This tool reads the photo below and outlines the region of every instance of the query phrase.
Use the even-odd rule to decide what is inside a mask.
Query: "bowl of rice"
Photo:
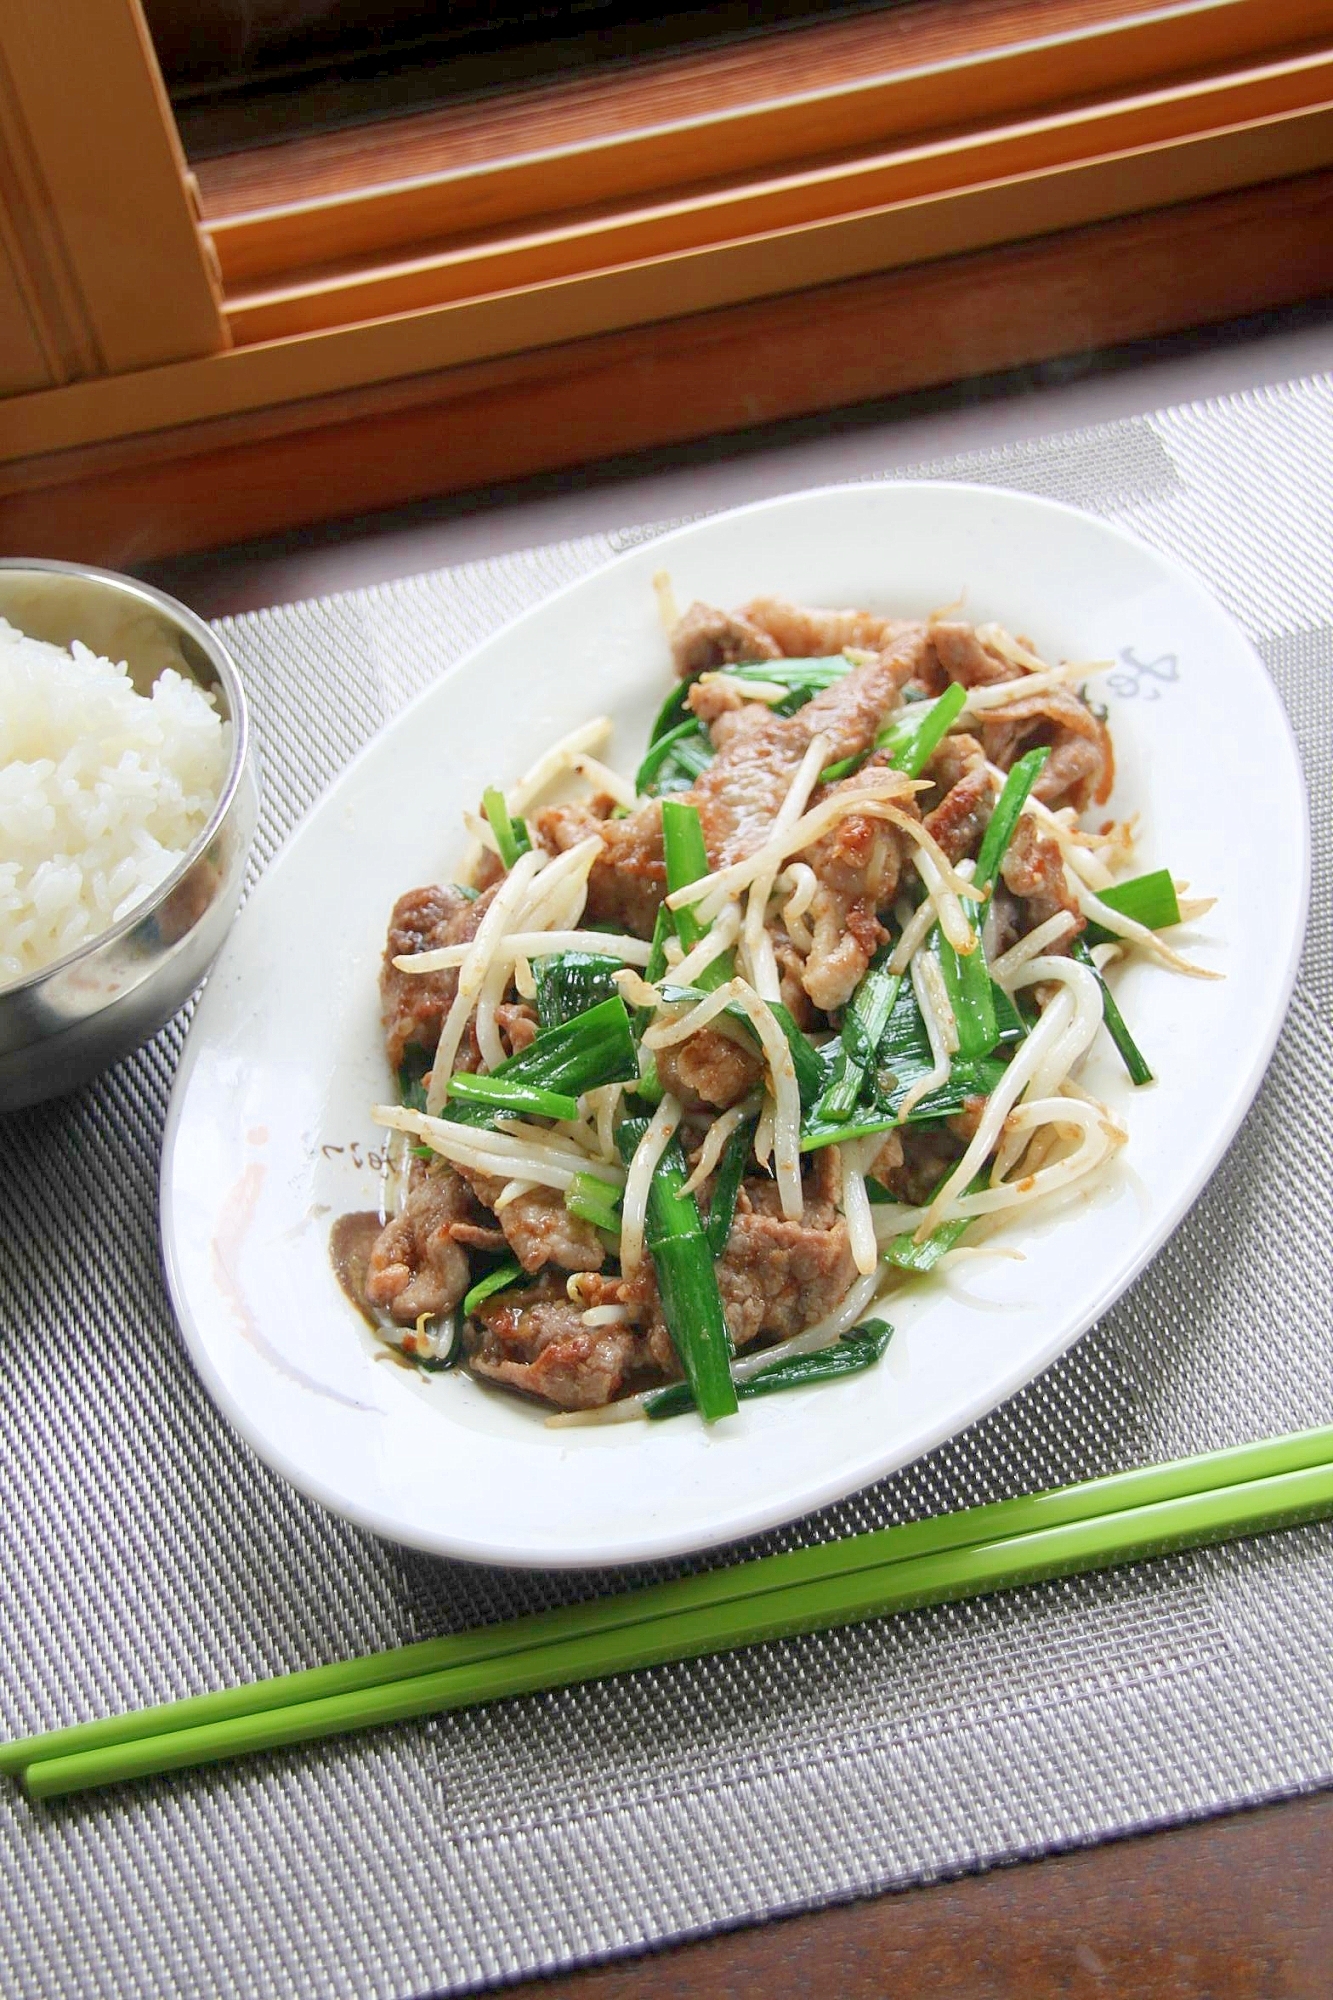
[[[206,624],[168,596],[128,578],[58,561],[0,559],[0,1114],[72,1091],[152,1037],[181,1007],[207,972],[235,913],[257,820],[258,790],[241,683],[232,658]]]

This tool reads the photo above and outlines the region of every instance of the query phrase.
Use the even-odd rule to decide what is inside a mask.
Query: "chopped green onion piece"
[[[576,1120],[580,1114],[576,1098],[501,1074],[497,1071],[489,1074],[455,1073],[449,1078],[448,1097],[451,1102],[461,1101],[518,1114],[527,1114],[562,1121]]]
[[[724,1253],[733,1224],[738,1194],[754,1136],[755,1121],[742,1121],[730,1135],[716,1172],[708,1217],[703,1226],[711,1254],[716,1259]]]
[[[575,1098],[585,1091],[615,1082],[632,1082],[638,1078],[637,1051],[627,1010],[618,994],[559,1023],[539,1031],[530,1045],[501,1063],[489,1074],[492,1081],[504,1078]]]
[[[1120,914],[1154,930],[1168,929],[1182,921],[1173,880],[1168,870],[1160,869],[1116,884],[1096,892],[1099,900]],[[1115,935],[1090,919],[1083,935],[1092,944],[1110,941]]]
[[[531,843],[526,826],[522,819],[511,819],[504,796],[498,787],[489,787],[483,795],[483,808],[496,840],[501,859],[506,869],[512,868],[519,855],[530,850]]]
[[[674,799],[666,799],[662,805],[662,828],[668,895],[682,889],[708,875],[709,866],[700,817],[696,806]],[[687,907],[673,912],[677,934],[685,951],[689,952],[705,933],[692,909]]]
[[[810,1120],[802,1129],[800,1150],[805,1153],[833,1144],[892,1130],[899,1125],[898,1110],[910,1087],[932,1066],[901,1063],[893,1073],[893,1089],[881,1093],[873,1104],[860,1103],[850,1119],[843,1121]],[[907,1116],[908,1125],[933,1124],[964,1111],[972,1099],[991,1096],[1005,1072],[1005,1065],[989,1057],[973,1063],[955,1057],[948,1081],[919,1101]]]
[[[843,678],[852,670],[852,664],[843,654],[807,659],[782,659],[727,665],[723,670],[731,677],[746,680],[769,681],[782,686],[789,691],[783,701],[772,705],[775,712],[785,714],[793,713],[817,692]],[[650,747],[657,744],[685,718],[693,719],[688,708],[688,699],[693,680],[677,682],[665,700],[655,719],[649,738]]]
[[[940,1224],[922,1243],[917,1243],[913,1234],[908,1232],[895,1236],[882,1254],[887,1262],[899,1269],[916,1274],[924,1274],[932,1270],[945,1254],[955,1246],[969,1225],[970,1218],[963,1217]]]
[[[710,871],[698,807],[682,800],[663,800],[662,813],[664,854],[669,894],[700,879]],[[701,925],[692,909],[686,908],[670,913],[682,947],[687,953],[705,935],[709,926]],[[698,991],[713,991],[734,974],[734,960],[731,952],[723,952],[699,974]]]
[[[1080,936],[1070,944],[1070,955],[1092,971],[1101,990],[1104,1023],[1133,1083],[1138,1086],[1154,1081],[1153,1072],[1133,1039],[1107,983],[1095,964],[1085,938]]]
[[[654,720],[648,739],[648,744],[651,749],[685,720],[694,719],[688,705],[689,692],[693,684],[691,680],[677,680],[664,700]]]
[[[935,950],[958,1030],[959,1052],[964,1059],[977,1060],[990,1054],[999,1039],[999,1028],[994,999],[994,988],[985,957],[976,916],[964,903],[963,908],[970,921],[974,939],[974,949],[969,955],[960,954],[943,934],[936,935]]]
[[[873,748],[889,750],[889,766],[911,777],[917,777],[965,705],[966,689],[955,683],[935,700],[914,706],[910,713],[900,713],[876,735]],[[833,784],[856,772],[871,753],[869,748],[837,761],[820,772],[819,784]]]
[[[917,777],[965,705],[967,691],[961,684],[953,684],[930,704],[916,707],[908,714],[898,714],[876,737],[876,747],[889,750],[891,767],[910,777]]]
[[[495,1110],[506,1106],[564,1119],[578,1114],[575,1100],[586,1091],[616,1082],[636,1083],[639,1075],[637,1048],[623,1000],[617,995],[538,1033],[530,1045],[504,1061],[486,1076],[457,1075],[449,1081],[450,1116],[464,1123],[490,1123]],[[528,1096],[521,1106],[516,1098],[499,1096],[496,1086],[518,1085]],[[541,1109],[532,1093],[540,1093],[548,1103],[559,1101],[561,1110]]]
[[[429,1073],[433,1062],[433,1053],[414,1043],[408,1043],[404,1050],[403,1059],[397,1074],[400,1103],[407,1108],[424,1112],[427,1104],[427,1093],[425,1078]]]
[[[1050,754],[1048,746],[1024,753],[1011,767],[983,838],[973,877],[973,885],[979,896],[984,895],[993,885],[1027,799]]]
[[[565,1206],[571,1214],[597,1228],[618,1236],[621,1224],[620,1199],[617,1190],[604,1180],[590,1174],[577,1173],[564,1197]]]
[[[768,1006],[784,1035],[791,1053],[802,1107],[807,1110],[817,1103],[827,1084],[827,1073],[823,1056],[800,1029],[784,1003],[769,1000]],[[698,1001],[704,997],[704,980],[697,987],[679,987],[667,980],[662,985],[663,997],[671,1001],[684,1000]],[[723,1010],[728,1017],[736,1021],[757,1048],[762,1046],[749,1016],[738,1002],[732,1002]]]
[[[992,998],[996,1013],[998,1031],[997,1046],[1012,1046],[1025,1039],[1029,1030],[1027,1025],[1010,995],[992,981]]]
[[[749,1400],[862,1372],[876,1364],[882,1357],[893,1334],[892,1325],[882,1320],[871,1320],[839,1337],[838,1342],[822,1349],[778,1359],[734,1385],[737,1399]],[[643,1405],[645,1416],[658,1421],[684,1413],[693,1405],[688,1386],[680,1384],[646,1395]]]
[[[958,1030],[959,1054],[966,1060],[977,1061],[989,1055],[1001,1037],[993,987],[981,939],[980,901],[993,886],[1025,802],[1050,752],[1046,747],[1026,754],[1011,768],[984,835],[973,879],[977,895],[960,899],[974,937],[974,951],[961,954],[945,936],[937,935],[935,950]]]
[[[833,763],[821,770],[818,780],[819,785],[827,785],[835,783],[852,774],[863,764],[870,753],[866,750],[854,753]]]
[[[645,1241],[655,1268],[664,1317],[699,1412],[707,1422],[731,1413],[738,1407],[729,1369],[731,1347],[712,1257],[694,1197],[681,1192],[688,1173],[680,1143],[673,1136],[655,1170],[648,1192]],[[626,1120],[615,1135],[622,1158],[628,1166],[648,1124],[646,1120]]]
[[[878,1049],[897,998],[903,975],[889,973],[886,965],[892,947],[886,946],[876,955],[853,994],[844,1013],[841,1032],[841,1044],[830,1081],[818,1105],[816,1115],[821,1121],[846,1119],[853,1115],[868,1068],[876,1061]]]
[[[579,951],[566,951],[535,956],[530,960],[536,991],[536,1005],[542,1029],[562,1024],[609,998],[618,997],[613,975],[621,969],[621,960],[612,956]]]
[[[933,1269],[947,1252],[954,1248],[968,1227],[972,1218],[962,1217],[943,1222],[919,1244],[911,1232],[897,1235],[881,1253],[886,1262],[906,1272],[923,1275]],[[969,1195],[982,1191],[988,1183],[988,1169],[984,1168],[973,1179],[966,1190]],[[946,1185],[952,1170],[948,1169],[938,1184],[935,1193]]]
[[[847,676],[854,668],[844,652],[829,656],[794,657],[738,663],[721,669],[734,678],[782,685],[791,694],[809,698]]]
[[[450,885],[469,902],[474,902],[478,899],[480,892],[475,886],[457,882]]]
[[[658,906],[650,948],[650,954],[643,976],[647,983],[655,985],[661,980],[667,968],[666,942],[674,933],[674,923],[673,914],[664,902]]]
[[[471,1316],[479,1305],[494,1294],[522,1282],[527,1275],[516,1261],[508,1261],[493,1269],[474,1284],[462,1299],[461,1313],[463,1318]]]
[[[710,739],[700,722],[692,714],[651,745],[636,774],[635,789],[639,795],[648,795],[687,788],[713,761],[714,753]]]
[[[661,1102],[665,1092],[657,1070],[655,1055],[651,1050],[641,1052],[639,1079],[628,1087],[642,1101],[656,1108]]]
[[[663,901],[657,908],[648,962],[643,971],[643,978],[647,984],[658,985],[667,969],[666,942],[674,933],[674,917]],[[654,1009],[650,1006],[636,1007],[631,1016],[633,1034],[637,1042],[651,1023]],[[655,1062],[649,1054],[648,1061],[651,1066],[654,1080],[656,1076]],[[660,1087],[657,1096],[649,1101],[660,1102]]]

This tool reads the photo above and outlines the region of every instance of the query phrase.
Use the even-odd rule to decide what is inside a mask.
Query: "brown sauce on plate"
[[[366,1281],[370,1252],[384,1225],[377,1211],[363,1211],[340,1216],[333,1222],[329,1239],[330,1260],[342,1291],[375,1331],[381,1331],[380,1325],[366,1303]]]

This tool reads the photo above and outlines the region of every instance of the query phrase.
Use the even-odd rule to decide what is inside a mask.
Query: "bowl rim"
[[[174,868],[149,895],[132,907],[121,919],[87,939],[69,953],[0,988],[0,1001],[31,991],[96,952],[120,941],[160,907],[195,865],[225,822],[244,780],[251,755],[251,733],[248,703],[237,662],[213,628],[177,599],[151,585],[123,573],[60,559],[0,556],[0,576],[7,572],[36,572],[69,576],[110,586],[118,594],[150,604],[195,639],[215,667],[226,694],[233,735],[229,767],[208,820]]]

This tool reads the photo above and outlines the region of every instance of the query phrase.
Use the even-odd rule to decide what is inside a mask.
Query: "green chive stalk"
[[[480,1304],[498,1292],[523,1283],[526,1276],[520,1264],[515,1261],[507,1261],[489,1272],[472,1285],[462,1300],[461,1311],[463,1319],[471,1316]]]
[[[693,1195],[682,1192],[688,1172],[680,1142],[673,1137],[657,1166],[648,1193],[645,1241],[654,1265],[665,1320],[699,1413],[709,1423],[737,1410],[736,1391],[730,1375],[731,1342],[724,1315],[711,1249]],[[622,1158],[628,1166],[647,1127],[647,1120],[626,1120],[615,1135]]]
[[[498,787],[489,787],[483,795],[483,808],[496,840],[501,859],[506,869],[512,868],[519,855],[530,850],[531,842],[524,820],[511,818],[504,795]]]
[[[1182,921],[1173,880],[1169,870],[1161,869],[1126,880],[1096,892],[1100,901],[1120,914],[1154,930],[1168,929]],[[1116,935],[1090,919],[1083,934],[1089,945],[1111,941]]]
[[[577,1173],[564,1197],[565,1206],[572,1215],[611,1235],[618,1235],[621,1225],[620,1198],[616,1189],[596,1175]]]
[[[755,1133],[755,1120],[743,1120],[730,1135],[715,1174],[709,1214],[703,1228],[710,1252],[715,1259],[721,1257],[726,1247],[734,1219],[739,1190]]]
[[[1154,1081],[1154,1074],[1131,1034],[1105,979],[1095,963],[1085,938],[1081,935],[1070,944],[1070,956],[1093,972],[1101,992],[1104,1025],[1123,1062],[1133,1084],[1141,1086]]]
[[[577,1098],[507,1076],[457,1072],[450,1076],[448,1091],[450,1103],[463,1102],[479,1105],[490,1110],[518,1115],[533,1115],[560,1121],[577,1120],[579,1113]]]
[[[863,1372],[881,1360],[895,1329],[887,1322],[873,1319],[839,1337],[838,1342],[819,1350],[781,1358],[735,1383],[737,1398],[743,1402]],[[642,1406],[648,1420],[661,1420],[683,1414],[693,1405],[688,1387],[679,1384],[646,1395]]]
[[[820,1121],[843,1121],[853,1116],[868,1071],[873,1065],[902,983],[902,976],[888,971],[887,962],[892,947],[885,947],[875,956],[846,1006],[841,1031],[841,1047],[830,1081],[814,1113]]]

